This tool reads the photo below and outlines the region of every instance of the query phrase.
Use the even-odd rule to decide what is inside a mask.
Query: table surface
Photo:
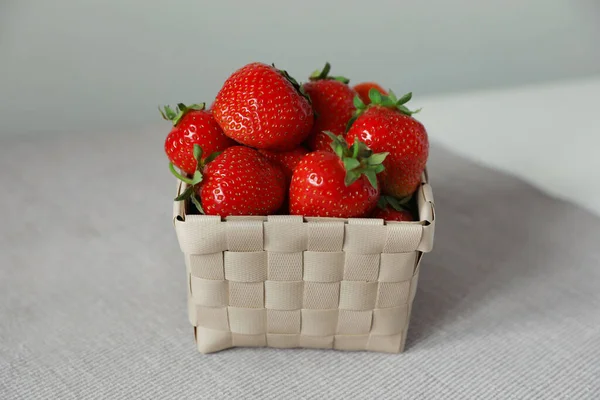
[[[405,353],[399,355],[314,350],[234,349],[204,356],[196,352],[187,316],[184,265],[171,223],[171,202],[175,186],[162,153],[162,130],[152,128],[146,132],[4,140],[0,145],[0,260],[0,398],[5,399],[261,398],[430,399],[596,399],[600,397],[600,248],[600,218],[566,202],[553,199],[516,178],[476,165],[434,145],[429,168],[436,201],[437,226],[435,250],[424,258]]]

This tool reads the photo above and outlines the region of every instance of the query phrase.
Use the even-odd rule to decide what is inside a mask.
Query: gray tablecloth
[[[424,259],[405,353],[398,355],[310,350],[236,349],[210,355],[197,354],[187,318],[184,264],[171,224],[171,202],[175,187],[162,152],[163,131],[151,128],[148,132],[3,140],[0,144],[0,399],[135,399],[233,398],[378,399],[596,399],[600,397],[600,219],[574,206],[548,197],[517,179],[467,162],[434,145],[430,165],[438,216],[435,251]]]

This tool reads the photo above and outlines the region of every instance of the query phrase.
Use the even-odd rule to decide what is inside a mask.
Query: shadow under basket
[[[233,347],[315,348],[345,350],[362,350],[395,353],[403,351],[423,253],[432,251],[435,222],[433,195],[426,171],[415,197],[420,220],[416,222],[386,222],[381,219],[359,218],[345,219],[276,215],[262,217],[226,217],[187,214],[187,202],[174,202],[174,225],[186,265],[189,319],[193,327],[198,350],[205,354]],[[179,183],[178,194],[185,190],[187,184]]]

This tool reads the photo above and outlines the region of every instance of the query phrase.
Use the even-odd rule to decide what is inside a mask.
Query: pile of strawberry
[[[189,185],[176,200],[190,200],[200,213],[219,216],[287,214],[309,216],[346,218],[371,217],[402,221],[413,220],[411,197],[419,186],[428,156],[428,137],[424,126],[412,117],[413,112],[404,105],[412,98],[410,93],[398,99],[392,91],[386,91],[375,83],[364,83],[351,87],[347,78],[329,76],[330,64],[312,74],[307,82],[301,85],[284,71],[262,63],[251,63],[234,72],[225,82],[209,110],[204,104],[165,106],[161,114],[174,125],[165,141],[165,151],[171,162],[170,169],[175,176]]]

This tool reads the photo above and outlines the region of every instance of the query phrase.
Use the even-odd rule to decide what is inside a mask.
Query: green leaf
[[[388,89],[388,96],[391,101],[395,104],[398,102],[397,97],[394,92],[390,89]]]
[[[327,79],[329,73],[331,68],[331,66],[329,62],[327,62],[322,70],[316,70],[310,75],[309,79],[312,80],[318,80]]]
[[[374,166],[373,170],[374,170],[377,175],[385,170],[385,168],[383,164],[379,164],[379,165]]]
[[[380,196],[378,200],[377,204],[380,209],[385,209],[387,205],[388,204],[386,200],[386,196]]]
[[[369,166],[370,165],[374,165],[381,164],[389,154],[389,152],[382,152],[384,153],[379,153],[371,155],[368,159],[367,161]]]
[[[180,112],[184,112],[189,108],[183,103],[177,103],[177,107]]]
[[[165,111],[167,112],[167,116],[172,120],[172,119],[176,118],[178,113],[177,110],[173,110],[170,106],[165,106]]]
[[[331,67],[330,63],[328,62],[327,61],[323,69],[320,74],[319,78],[322,79],[326,79],[330,71]]]
[[[394,210],[398,211],[402,211],[403,209],[403,208],[398,200],[394,197],[390,196],[386,196],[386,199],[387,201]]]
[[[200,145],[196,144],[194,144],[193,147],[193,156],[195,160],[199,162],[201,160],[203,153],[203,151]]]
[[[163,107],[164,111],[159,108],[159,110],[162,116],[165,120],[173,121],[179,113],[174,110],[168,105],[167,105]]]
[[[355,160],[358,156],[360,148],[360,144],[357,136],[354,139],[354,142],[352,146],[352,156]]]
[[[201,214],[205,214],[201,203],[195,192],[190,197],[192,202]]]
[[[223,152],[213,152],[213,153],[209,155],[209,156],[205,158],[204,163],[205,165],[213,161]]]
[[[372,150],[368,147],[364,143],[359,141],[357,146],[359,150],[356,158],[361,159],[368,159],[373,154]]]
[[[340,159],[342,159],[344,155],[344,149],[340,144],[332,143],[332,146],[335,153]]]
[[[167,116],[163,110],[159,105],[158,107],[159,113],[160,113],[163,119],[168,120],[169,120]]]
[[[398,105],[397,108],[400,111],[404,114],[410,116],[414,113],[408,109],[408,108],[403,105]]]
[[[320,70],[316,69],[318,70],[313,71],[309,77],[310,80],[315,80],[319,79],[320,73],[321,75],[321,70]]]
[[[277,68],[273,62],[271,65],[293,86],[309,103],[310,104],[312,104],[312,101],[310,97],[304,89],[304,87],[300,85],[299,84],[294,78],[287,73],[287,71],[283,70]]]
[[[186,177],[185,177],[175,170],[173,163],[169,163],[169,168],[172,174],[177,178],[182,181],[191,185],[192,184],[193,184],[192,180]]]
[[[343,160],[344,166],[347,171],[353,170],[354,169],[360,166],[360,162],[356,159],[355,158],[345,157]]]
[[[401,97],[396,103],[398,105],[402,105],[406,103],[411,100],[412,96],[412,92],[409,92]]]
[[[194,110],[201,111],[205,109],[206,105],[206,103],[196,103],[189,106],[186,106],[187,110]]]
[[[347,145],[342,135],[337,136],[330,131],[322,131],[331,139],[331,143],[330,145],[331,147],[338,156],[338,157],[343,158],[343,157],[347,150]]]
[[[192,185],[195,185],[199,183],[203,180],[203,176],[201,171],[196,170],[192,179]]]
[[[361,174],[359,173],[361,172],[353,171],[348,171],[346,172],[345,181],[345,185],[348,186],[352,185],[352,184],[358,180]]]
[[[182,201],[186,200],[191,197],[194,192],[194,187],[192,186],[188,186],[188,188],[182,193],[173,200],[176,201]]]
[[[342,76],[338,76],[331,78],[339,82],[346,84],[347,84],[351,81],[347,78]]]
[[[355,116],[351,117],[348,121],[346,125],[345,132],[348,132],[357,118],[356,114]]]
[[[364,102],[362,101],[358,95],[356,95],[353,100],[353,103],[356,108],[360,110],[366,108],[366,106]]]
[[[327,61],[322,71],[321,70],[321,74],[324,78],[327,77],[331,69],[331,64],[328,62]]]
[[[396,103],[394,100],[387,96],[383,96],[382,99],[381,105],[385,107],[392,108],[396,107]]]
[[[372,104],[381,104],[382,102],[382,95],[377,89],[373,88],[372,87],[369,91],[368,95],[370,100]]]
[[[278,70],[294,87],[298,89],[300,86],[295,78],[292,77],[286,70],[282,70],[278,69]],[[276,68],[274,64],[272,66]]]
[[[378,184],[376,174],[374,170],[368,169],[364,171],[364,173],[371,185],[376,189],[378,188]]]
[[[398,199],[399,203],[399,204],[404,205],[408,204],[411,200],[413,196],[411,193],[411,195],[403,197],[404,198]]]
[[[338,140],[338,136],[336,136],[333,132],[326,130],[321,132],[325,134],[333,141],[331,142],[337,142]]]

